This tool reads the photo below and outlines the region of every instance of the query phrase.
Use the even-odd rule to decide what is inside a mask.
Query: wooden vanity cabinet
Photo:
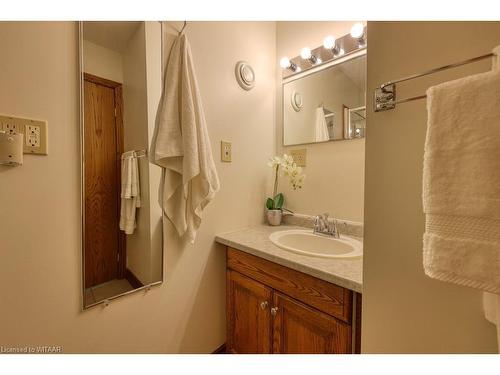
[[[228,293],[227,314],[230,320],[228,321],[226,351],[232,353],[257,353],[266,354],[271,353],[271,328],[269,323],[271,319],[270,311],[269,307],[272,301],[272,289],[260,283],[231,270],[227,271],[227,287]]]
[[[360,338],[360,319],[355,319],[353,312],[354,293],[349,290],[252,255],[227,247],[227,335],[226,352],[244,354],[251,353],[268,354],[273,353],[296,354],[344,354],[359,352],[359,342],[352,343],[360,339],[353,339],[353,331]],[[361,295],[355,295],[359,300]],[[356,310],[360,311],[360,305]]]

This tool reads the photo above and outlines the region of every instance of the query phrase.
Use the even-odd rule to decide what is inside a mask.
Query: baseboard
[[[134,289],[140,288],[144,286],[140,280],[127,268],[125,271],[125,278],[131,285]]]
[[[226,344],[224,343],[213,352],[211,353],[214,354],[226,354]]]

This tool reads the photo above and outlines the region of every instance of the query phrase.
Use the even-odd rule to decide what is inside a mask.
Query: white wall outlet
[[[232,146],[230,142],[225,141],[221,141],[221,161],[224,162],[231,162],[232,160]]]
[[[48,145],[48,141],[47,122],[45,121],[22,118],[11,116],[0,115],[0,130],[12,133],[24,134],[24,143],[23,152],[29,154],[38,154],[47,155]]]
[[[32,125],[25,125],[25,144],[27,147],[34,148],[40,148],[41,142],[41,137],[40,139],[41,133],[40,126]]]
[[[298,165],[296,166],[305,167],[306,165],[306,161],[307,149],[303,148],[305,149],[296,149],[290,150],[290,154],[293,158],[294,162]]]
[[[8,119],[4,119],[1,123],[0,129],[8,133],[22,133],[21,128],[18,123],[7,118]]]

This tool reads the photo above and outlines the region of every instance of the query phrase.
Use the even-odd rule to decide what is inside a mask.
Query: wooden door
[[[123,238],[119,230],[120,170],[120,157],[123,150],[123,137],[121,129],[122,124],[117,118],[118,113],[116,109],[121,107],[121,84],[85,74],[84,83],[84,133],[85,189],[84,193],[85,217],[85,289],[122,276],[121,264],[119,258],[125,259],[122,248]]]
[[[248,354],[253,353],[266,354],[271,352],[271,330],[270,307],[272,300],[272,289],[264,285],[237,272],[229,270],[227,274],[227,351],[231,353]]]
[[[333,317],[301,303],[275,291],[273,299],[273,322],[273,353],[294,354],[346,354],[352,352],[351,343],[351,327],[347,324]]]

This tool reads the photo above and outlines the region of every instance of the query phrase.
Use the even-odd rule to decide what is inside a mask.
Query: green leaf
[[[270,210],[274,209],[274,203],[273,199],[269,198],[267,198],[266,203],[266,208]]]
[[[281,209],[283,207],[284,201],[284,197],[282,193],[278,193],[274,198],[274,207],[277,209]]]

